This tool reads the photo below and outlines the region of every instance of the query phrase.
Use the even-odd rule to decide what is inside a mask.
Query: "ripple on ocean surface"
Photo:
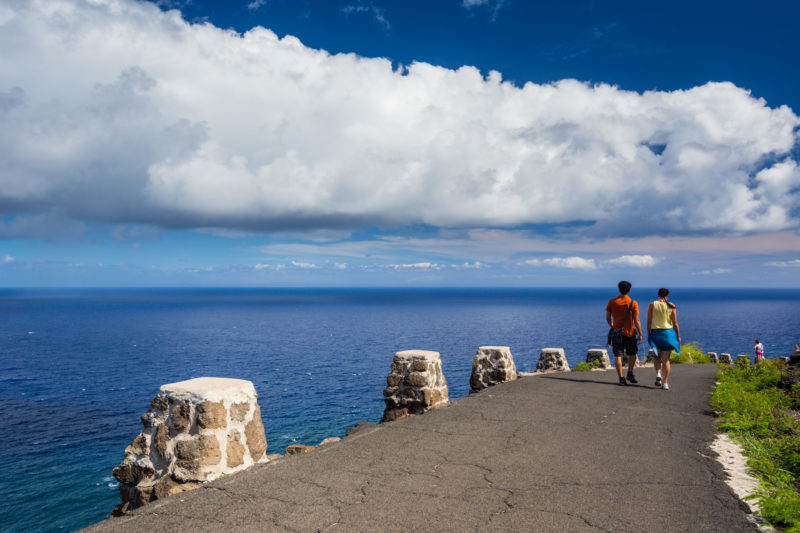
[[[467,395],[472,359],[479,345],[510,345],[519,371],[534,371],[541,347],[564,346],[570,365],[584,359],[587,347],[599,347],[607,331],[603,309],[613,290],[586,289],[476,290],[297,290],[0,291],[0,428],[7,438],[0,450],[0,492],[6,495],[0,507],[0,522],[7,531],[36,531],[73,530],[103,518],[119,501],[107,478],[141,428],[139,419],[161,384],[207,375],[250,379],[257,388],[271,453],[280,452],[291,443],[316,444],[327,436],[343,436],[345,429],[360,420],[378,421],[383,409],[382,391],[394,351],[412,348],[439,350],[452,399]],[[799,325],[794,308],[800,291],[673,291],[673,297],[679,306],[683,336],[713,350],[747,354],[756,335],[764,341],[769,356],[782,345],[793,346]],[[653,290],[641,290],[634,295],[643,307]]]

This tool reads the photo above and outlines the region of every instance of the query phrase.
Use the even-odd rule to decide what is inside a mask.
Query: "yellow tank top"
[[[672,321],[672,309],[664,302],[659,300],[654,302],[651,315],[651,329],[667,329],[674,328],[674,325]]]

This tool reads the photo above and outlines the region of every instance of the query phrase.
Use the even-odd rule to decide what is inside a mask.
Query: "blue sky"
[[[545,2],[501,0],[374,1],[295,0],[191,1],[78,0],[48,1],[6,0],[0,6],[0,286],[613,286],[621,277],[646,286],[800,287],[800,50],[795,35],[800,6],[795,2]]]

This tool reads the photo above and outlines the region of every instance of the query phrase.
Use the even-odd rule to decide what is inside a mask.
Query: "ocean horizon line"
[[[416,285],[403,286],[399,285],[301,285],[289,284],[285,285],[194,285],[190,286],[176,285],[150,285],[134,286],[130,285],[86,286],[0,286],[0,291],[28,290],[33,291],[53,291],[57,290],[70,291],[141,290],[145,291],[168,290],[180,291],[227,290],[233,291],[256,290],[361,290],[416,291],[456,290],[463,291],[502,290],[508,291],[523,290],[616,290],[616,284],[583,286],[584,285],[522,285],[518,286],[500,285]],[[674,286],[667,284],[671,291],[693,290],[776,291],[800,291],[800,286],[781,287],[741,286]],[[632,290],[637,292],[646,289],[657,289],[665,285],[634,285]]]

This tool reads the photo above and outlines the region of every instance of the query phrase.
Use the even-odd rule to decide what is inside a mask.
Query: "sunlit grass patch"
[[[681,351],[680,355],[673,351],[670,357],[670,363],[696,364],[707,364],[712,361],[706,352],[705,353],[699,344],[700,343],[692,341],[681,345]]]
[[[600,360],[595,359],[590,362],[580,362],[575,366],[574,371],[580,372],[591,371],[596,368],[600,368]]]
[[[757,500],[765,518],[777,526],[784,527],[788,532],[800,533],[800,422],[791,407],[796,407],[795,386],[787,391],[778,388],[784,368],[776,361],[768,361],[755,365],[737,365],[722,368],[718,374],[719,383],[711,397],[711,407],[722,413],[720,429],[728,432],[743,447],[753,474],[761,480],[761,487],[752,498]]]

